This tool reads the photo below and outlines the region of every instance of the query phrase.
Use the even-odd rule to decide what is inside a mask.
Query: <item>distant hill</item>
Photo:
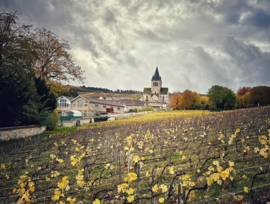
[[[142,95],[142,93],[141,91],[131,90],[120,90],[118,89],[114,91],[106,88],[94,87],[76,86],[68,86],[71,88],[79,94],[79,95],[92,97],[97,98],[101,96],[111,97],[128,98],[140,99]]]

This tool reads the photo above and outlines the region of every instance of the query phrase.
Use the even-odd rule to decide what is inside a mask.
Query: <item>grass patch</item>
[[[42,137],[46,137],[52,135],[58,134],[71,133],[77,130],[78,127],[76,126],[74,127],[57,127],[55,130],[51,131],[45,131],[39,135],[36,136]]]

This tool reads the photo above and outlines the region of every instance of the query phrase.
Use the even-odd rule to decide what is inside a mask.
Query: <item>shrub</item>
[[[59,120],[59,116],[57,111],[56,109],[51,113],[49,115],[48,122],[46,128],[48,130],[55,130],[58,125]]]
[[[153,107],[151,106],[147,106],[143,108],[143,111],[153,111]]]

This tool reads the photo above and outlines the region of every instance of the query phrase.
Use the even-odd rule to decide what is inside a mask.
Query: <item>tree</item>
[[[56,81],[60,82],[73,80],[73,82],[76,78],[79,82],[83,82],[84,78],[83,76],[83,72],[80,66],[76,66],[73,61],[72,56],[67,52],[70,48],[68,42],[64,40],[60,40],[58,36],[50,31],[43,28],[39,28],[41,29],[37,29],[33,37],[35,41],[38,45],[37,54],[38,52],[38,58],[35,64],[35,70],[36,76],[40,77],[46,81]]]
[[[264,90],[265,100],[263,105],[270,105],[270,87],[266,86],[262,86],[263,92]]]
[[[217,85],[213,85],[208,91],[208,97],[209,97],[212,109],[217,110],[228,110],[233,109],[237,106],[236,105],[237,100],[235,95],[231,89]]]
[[[1,86],[0,95],[0,109],[1,115],[0,122],[0,126],[5,127],[3,126],[23,125],[30,124],[34,121],[37,114],[37,103],[36,105],[37,95],[34,81],[33,79],[34,73],[32,68],[37,55],[34,49],[34,43],[30,35],[30,26],[26,25],[19,26],[16,22],[18,18],[15,12],[5,12],[4,10],[0,10],[0,88]]]
[[[175,93],[173,93],[170,98],[170,108],[175,109],[177,109],[182,108],[183,102],[183,98],[181,93],[177,92]]]
[[[35,79],[34,69],[33,69],[35,61],[37,58],[37,54],[35,51],[36,45],[30,36],[30,26],[25,25],[19,26],[16,21],[18,18],[15,12],[6,12],[2,10],[0,12],[0,85],[0,113],[1,111],[0,124],[1,127],[24,125],[37,124],[41,112],[45,110],[49,113],[55,109],[56,105],[55,97],[49,93],[50,91],[43,80],[39,79]]]
[[[195,108],[199,108],[201,102],[200,101],[200,95],[198,93],[190,91],[191,90],[185,90],[182,95],[183,97],[183,108],[188,109]]]
[[[260,86],[256,87],[253,87],[250,91],[250,99],[249,103],[255,106],[263,105],[265,101],[265,95],[262,87]]]
[[[209,104],[209,97],[207,96],[201,96],[201,104]]]
[[[192,91],[189,90],[185,90],[182,95],[183,97],[183,108],[188,109],[190,109],[192,105],[193,96],[192,95]]]
[[[237,96],[243,96],[252,89],[250,88],[252,87],[240,87],[237,92]]]
[[[236,95],[237,99],[237,108],[246,108],[248,105],[248,101],[244,100],[246,99],[245,95],[246,97],[246,94],[241,96]]]
[[[209,107],[209,97],[207,96],[202,96],[200,97],[201,103],[201,109],[208,109]]]
[[[0,68],[0,87],[5,87],[0,89],[0,110],[1,114],[0,121],[0,126],[5,127],[23,125],[28,125],[35,121],[36,115],[38,115],[37,106],[35,102],[37,100],[37,96],[36,91],[33,80],[31,78],[21,77],[20,75],[14,74],[7,75],[3,75]]]
[[[200,108],[201,100],[201,99],[200,95],[196,92],[191,93],[193,94],[193,100],[192,107],[195,108]]]
[[[59,82],[55,81],[46,81],[46,83],[50,88],[51,93],[52,93],[57,97],[61,96],[62,95],[66,95],[64,94],[69,92],[71,88],[67,86],[65,86]]]

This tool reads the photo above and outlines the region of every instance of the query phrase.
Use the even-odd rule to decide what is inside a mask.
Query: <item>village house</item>
[[[146,103],[147,102],[134,99],[122,99],[121,98],[120,103],[125,105],[126,106],[125,108],[125,112],[129,112],[129,110],[134,109],[142,110],[144,107],[145,109]]]
[[[124,113],[125,107],[126,106],[120,103],[121,102],[102,100],[98,99],[79,95],[78,97],[72,98],[64,96],[60,96],[57,100],[57,109],[60,117],[63,116],[74,116],[79,117],[79,115],[83,118],[88,118],[103,114],[111,113],[120,114]]]
[[[151,81],[151,88],[144,88],[142,100],[143,101],[147,102],[148,105],[153,107],[155,109],[166,109],[168,108],[169,100],[169,89],[166,87],[162,87],[162,82],[161,78],[159,74],[158,67],[156,67],[156,69]]]

